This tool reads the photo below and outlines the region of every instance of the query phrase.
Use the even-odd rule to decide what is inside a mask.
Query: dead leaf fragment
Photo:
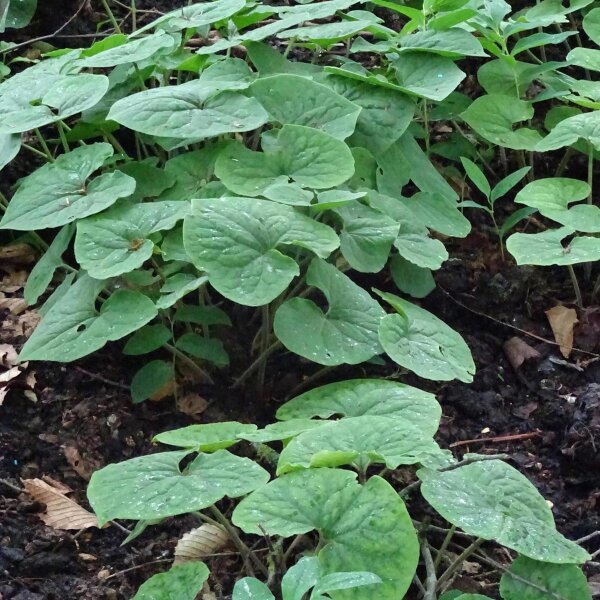
[[[9,368],[15,366],[17,363],[18,354],[13,345],[7,344],[0,344],[0,364],[5,367]]]
[[[178,400],[177,408],[181,412],[192,417],[197,417],[203,413],[208,406],[208,402],[200,395],[192,393],[193,394],[188,394]]]
[[[46,511],[37,515],[46,525],[55,529],[66,530],[80,530],[98,526],[96,516],[83,508],[74,501],[64,495],[60,489],[53,486],[40,479],[26,479],[22,481],[28,494],[36,501],[46,505]]]
[[[75,471],[78,475],[87,481],[89,481],[93,473],[96,469],[96,467],[92,465],[82,457],[78,449],[73,446],[64,446],[64,454],[66,459],[69,464]]]
[[[560,347],[560,351],[565,358],[569,357],[573,349],[574,327],[578,322],[577,310],[560,305],[558,305],[546,311],[546,314],[554,335],[556,341]]]
[[[540,357],[540,353],[519,337],[513,336],[504,343],[503,347],[506,357],[515,371],[527,360],[536,359]]]
[[[203,525],[184,534],[178,542],[175,549],[175,555],[174,564],[178,564],[183,562],[202,559],[209,555],[216,553],[227,545],[229,537],[226,531],[221,527],[210,524],[203,524]]]
[[[23,298],[13,297],[8,298],[0,298],[0,309],[7,309],[11,314],[15,315],[19,315],[27,310],[28,306]]]
[[[21,243],[18,243],[0,247],[0,260],[5,264],[9,263],[23,265],[33,263],[36,259],[36,253],[34,249],[27,244]]]

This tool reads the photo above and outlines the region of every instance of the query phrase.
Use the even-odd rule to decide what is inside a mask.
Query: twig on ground
[[[450,448],[453,448],[466,445],[478,443],[496,443],[530,439],[541,436],[542,432],[538,430],[537,431],[520,434],[515,434],[499,436],[495,436],[486,438],[481,438],[457,441],[449,445]]]

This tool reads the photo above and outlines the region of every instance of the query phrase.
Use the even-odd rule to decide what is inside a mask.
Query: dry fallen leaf
[[[87,481],[89,481],[93,473],[96,469],[96,466],[91,464],[82,457],[78,449],[73,446],[64,446],[64,454],[68,463],[75,471],[78,475]]]
[[[229,537],[226,531],[221,527],[210,524],[203,524],[203,525],[184,534],[178,542],[175,549],[175,555],[174,564],[178,564],[186,561],[202,559],[209,555],[217,552],[227,545]]]
[[[55,529],[68,530],[79,530],[99,526],[95,515],[88,511],[66,496],[57,488],[40,479],[27,479],[22,481],[28,494],[36,501],[46,505],[46,511],[37,515],[46,525]]]
[[[24,312],[29,307],[23,298],[13,297],[8,298],[4,298],[0,298],[0,309],[7,309],[11,314],[15,315],[19,315]]]
[[[8,383],[15,378],[21,374],[22,370],[20,366],[15,366],[0,374],[0,406],[2,405],[8,391]]]
[[[540,353],[520,338],[515,336],[509,339],[504,343],[503,347],[505,354],[513,369],[518,370],[521,365],[526,361],[532,359],[536,359],[540,357]]]
[[[152,401],[160,401],[166,398],[174,395],[176,388],[176,382],[173,378],[167,382],[149,398]]]
[[[192,393],[180,398],[178,401],[177,407],[180,412],[192,417],[197,417],[203,413],[208,406],[208,402],[204,398],[197,394]]]
[[[18,243],[0,247],[0,260],[4,265],[8,263],[19,264],[19,265],[30,264],[36,260],[36,253],[34,249],[27,244],[21,243]]]
[[[560,347],[560,351],[565,358],[568,358],[571,353],[573,348],[574,326],[578,323],[577,310],[560,305],[558,305],[546,311],[547,318],[550,324],[556,341]]]
[[[7,344],[0,344],[0,364],[5,367],[9,368],[15,366],[17,363],[18,354],[13,345]]]

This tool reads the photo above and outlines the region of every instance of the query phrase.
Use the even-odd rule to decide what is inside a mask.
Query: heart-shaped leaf
[[[422,482],[421,491],[426,500],[447,520],[467,533],[484,539],[493,540],[526,556],[543,562],[560,563],[581,563],[589,559],[588,552],[565,538],[556,530],[551,510],[544,499],[526,477],[509,465],[499,460],[476,462],[450,471],[419,470],[418,475]]]
[[[275,600],[275,598],[269,589],[264,583],[253,577],[244,577],[236,582],[233,592],[232,600]]]
[[[140,587],[132,600],[195,600],[209,576],[209,570],[203,562],[189,561],[184,563],[173,565],[170,570],[153,576]]]
[[[182,471],[179,464],[191,451],[185,450],[154,454],[106,466],[93,474],[87,492],[89,501],[96,514],[101,525],[115,518],[142,520],[159,519],[206,508],[226,496],[233,498],[244,495],[264,485],[269,480],[269,473],[249,459],[237,457],[226,450],[219,450],[210,454],[200,454]]]
[[[379,272],[386,264],[392,245],[397,238],[400,227],[395,221],[383,213],[358,202],[354,202],[350,205],[336,209],[337,213],[342,219],[344,225],[340,236],[340,246],[343,256],[353,268],[362,272]]]
[[[105,279],[129,272],[142,266],[145,261],[151,258],[155,245],[149,238],[151,234],[174,227],[177,221],[182,220],[191,209],[188,202],[164,201],[129,205],[119,206],[101,214],[92,216],[78,223],[75,244],[75,253],[78,263],[95,279]]]
[[[0,134],[0,171],[16,157],[21,147],[21,136],[18,134]]]
[[[434,290],[436,286],[430,269],[420,267],[398,255],[394,255],[390,263],[390,273],[395,284],[399,290],[416,298],[424,298]]]
[[[243,435],[251,434],[257,430],[257,426],[252,424],[243,424],[235,421],[192,425],[182,428],[168,431],[155,436],[154,441],[169,445],[207,453],[227,448],[237,443]]]
[[[594,262],[600,260],[600,238],[585,236],[574,237],[568,244],[563,241],[573,234],[574,230],[567,227],[563,227],[555,230],[549,230],[535,234],[515,233],[508,238],[506,245],[508,251],[512,254],[519,265],[526,264],[546,266],[553,265],[570,265],[588,262]]]
[[[108,91],[109,85],[109,80],[105,75],[81,74],[65,76],[52,76],[47,79],[50,85],[46,86],[37,86],[35,81],[29,82],[35,85],[24,90],[22,86],[17,86],[12,83],[6,92],[0,85],[0,134],[11,134],[24,132],[50,124],[84,111],[96,105]]]
[[[584,113],[567,118],[559,122],[544,139],[537,143],[535,150],[539,152],[545,152],[572,145],[581,139],[594,146],[597,150],[600,149],[600,111],[593,111],[595,112]]]
[[[408,52],[400,54],[399,58],[392,61],[398,83],[403,89],[410,93],[439,102],[448,97],[466,76],[464,72],[449,58],[418,52]]]
[[[277,412],[277,418],[284,420],[318,417],[325,419],[335,415],[347,417],[356,417],[364,415],[383,416],[409,423],[422,431],[424,436],[433,436],[438,428],[441,415],[441,409],[434,395],[404,384],[381,379],[358,379],[338,382],[316,388],[292,399],[280,407]]]
[[[248,131],[258,128],[268,120],[268,115],[256,99],[247,97],[232,90],[246,89],[252,80],[252,75],[243,61],[233,61],[225,70],[219,62],[202,72],[200,78],[180,85],[160,87],[147,90],[126,97],[116,102],[111,108],[107,118],[139,132],[162,137],[202,139],[227,133]]]
[[[313,128],[297,125],[284,125],[274,143],[262,152],[254,152],[241,144],[231,144],[218,157],[215,170],[216,174],[227,188],[237,194],[248,196],[258,196],[265,193],[274,184],[288,183],[293,181],[302,187],[317,189],[326,189],[341,185],[354,174],[354,160],[347,145],[328,134]]]
[[[135,331],[153,319],[157,313],[154,303],[142,293],[125,289],[117,290],[103,303],[99,313],[94,306],[99,293],[104,288],[104,282],[95,280],[88,276],[83,276],[69,288],[65,295],[46,314],[24,346],[20,354],[20,360],[41,360],[63,362],[70,362],[100,349],[109,341],[115,341]]]
[[[400,465],[409,465],[418,463],[441,452],[439,448],[432,438],[425,437],[420,429],[405,421],[396,421],[385,416],[361,416],[345,418],[302,433],[292,439],[280,454],[277,470],[278,475],[303,468],[334,467],[349,464],[362,469],[373,463],[382,463],[391,469],[395,469]]]
[[[511,96],[500,94],[489,94],[478,98],[461,114],[461,118],[477,133],[486,140],[497,145],[516,150],[542,150],[539,146],[541,142],[541,136],[537,131],[525,127],[514,130],[513,126],[517,123],[531,119],[534,113],[534,109],[530,103]]]
[[[381,297],[394,307],[397,313],[385,316],[380,325],[379,332],[380,341],[384,349],[395,362],[424,378],[445,381],[456,379],[469,383],[471,382],[475,371],[475,366],[469,349],[461,336],[442,321],[427,311],[392,294],[378,292]]]
[[[307,419],[294,419],[287,421],[273,423],[268,425],[263,429],[248,433],[239,434],[239,438],[249,441],[263,443],[291,439],[299,434],[328,424],[328,421],[319,420],[315,420]]]
[[[561,600],[592,600],[592,596],[585,576],[581,569],[575,565],[569,564],[560,565],[536,561],[520,555],[514,561],[508,570],[502,576],[500,584],[500,591],[504,600],[549,600],[553,598],[561,598]]]
[[[114,204],[118,198],[130,196],[136,187],[134,179],[118,171],[106,173],[88,181],[92,173],[101,167],[105,160],[114,154],[110,144],[98,143],[87,146],[82,146],[68,153],[62,155],[53,163],[47,163],[24,179],[12,199],[0,224],[0,229],[35,230],[53,227],[58,227],[99,212]]]
[[[324,543],[318,557],[324,569],[328,573],[350,571],[372,571],[384,581],[375,588],[366,587],[333,594],[336,599],[368,600],[375,596],[381,600],[396,600],[403,597],[411,582],[418,562],[418,541],[410,518],[402,501],[390,485],[379,477],[371,477],[363,487],[357,483],[354,474],[348,471],[324,468],[306,470],[286,475],[257,490],[239,504],[232,516],[233,522],[247,533],[278,535],[289,537],[317,529]]]
[[[350,140],[351,145],[364,147],[376,153],[383,152],[405,132],[411,121],[415,108],[414,102],[403,94],[395,90],[374,86],[367,83],[339,76],[330,76],[325,79],[324,83],[362,109],[359,114],[354,133]]]
[[[319,129],[339,139],[344,139],[354,132],[361,107],[321,84],[300,76],[288,74],[281,74],[257,80],[249,89],[252,94],[268,112],[272,119],[281,124],[291,124],[302,125]]]
[[[332,229],[301,214],[291,207],[264,200],[236,197],[192,201],[192,215],[186,218],[184,224],[184,243],[191,260],[198,268],[206,271],[211,285],[227,298],[244,305],[255,306],[267,304],[283,292],[299,271],[297,263],[290,257],[282,253],[279,248],[289,246],[297,246],[309,249],[317,255],[327,257],[338,245],[338,238]]]
[[[322,260],[314,259],[307,270],[306,281],[308,285],[316,287],[322,291],[328,302],[328,309],[326,313],[311,300],[302,298],[293,298],[285,302],[277,311],[274,322],[274,330],[276,335],[286,348],[317,363],[325,365],[356,364],[367,360],[381,352],[376,332],[380,321],[385,313],[376,301],[364,290],[358,286],[336,268]]]
[[[112,67],[123,64],[140,62],[148,59],[160,51],[167,52],[175,47],[176,41],[174,37],[164,32],[157,32],[157,33],[131,41],[127,43],[99,52],[91,56],[83,58],[79,66],[86,68],[105,68]]]

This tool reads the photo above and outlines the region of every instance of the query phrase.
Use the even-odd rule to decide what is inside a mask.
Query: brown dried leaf
[[[209,524],[203,524],[203,525],[184,534],[178,542],[175,549],[175,553],[174,564],[178,564],[183,562],[202,559],[209,555],[216,553],[227,545],[229,540],[228,534],[222,527]]]
[[[0,298],[0,309],[7,309],[11,314],[15,315],[19,315],[25,311],[29,307],[26,303],[23,298],[12,297],[10,298]]]
[[[13,345],[7,344],[0,344],[0,364],[5,367],[9,368],[15,366],[17,363],[18,358],[18,354]]]
[[[44,513],[38,513],[38,517],[49,527],[62,530],[79,530],[98,526],[96,516],[83,508],[65,495],[57,488],[40,479],[27,479],[22,481],[28,494],[36,501],[47,505]]]
[[[518,370],[521,365],[526,361],[532,359],[536,359],[540,357],[540,353],[519,337],[513,336],[504,343],[503,347],[505,354],[513,369]]]
[[[150,400],[157,402],[174,395],[176,388],[176,382],[173,378],[165,383],[162,387],[149,397]]]
[[[203,413],[208,406],[208,402],[204,398],[197,394],[192,393],[180,398],[178,402],[178,410],[187,415],[193,417],[197,417]]]
[[[64,446],[64,454],[68,463],[75,471],[78,475],[87,481],[89,481],[93,473],[96,469],[96,466],[91,464],[82,457],[78,449],[73,446]]]
[[[29,337],[39,322],[41,318],[38,312],[34,310],[30,310],[21,314],[17,317],[10,315],[1,325],[3,332],[12,333],[17,336],[24,335],[25,337]]]
[[[545,311],[556,341],[560,346],[560,351],[565,358],[569,357],[573,349],[574,327],[578,322],[577,311],[574,309],[559,305]]]
[[[18,243],[0,247],[0,260],[5,264],[10,263],[22,265],[33,263],[36,259],[36,254],[34,249],[27,244],[21,243]]]

